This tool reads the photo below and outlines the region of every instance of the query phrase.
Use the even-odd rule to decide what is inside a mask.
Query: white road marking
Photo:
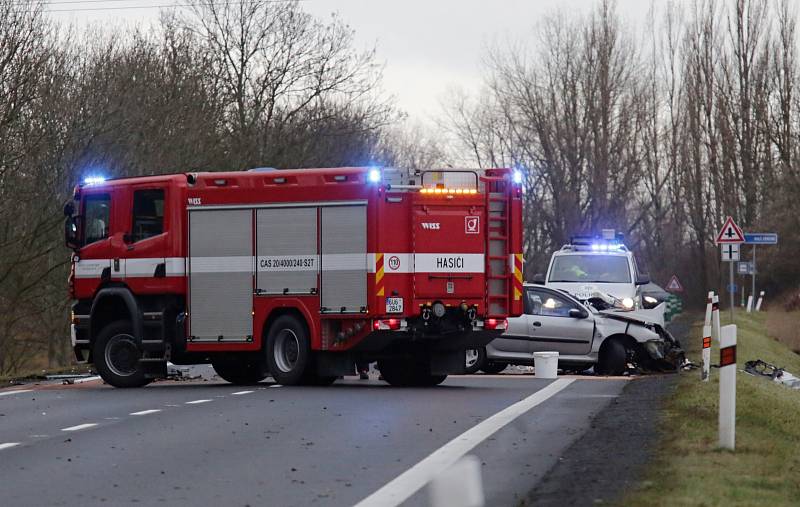
[[[205,403],[213,401],[214,400],[208,399],[199,399],[201,400],[197,400],[186,402],[186,404],[198,404]]]
[[[279,388],[283,386],[279,384],[275,384],[275,385],[268,386],[271,388]]]
[[[560,392],[572,383],[574,379],[558,379],[541,390],[493,415],[455,438],[357,504],[356,507],[398,506],[423,487],[434,477],[454,464],[463,456],[496,432],[523,414]]]
[[[0,396],[4,396],[22,393],[30,392],[34,391],[31,389],[24,389],[20,390],[16,390],[6,391],[0,392]]]
[[[69,432],[82,430],[94,427],[98,425],[97,423],[84,423],[86,424],[82,424],[66,428],[62,428],[61,431]]]
[[[0,443],[0,450],[2,450],[18,446],[21,443]]]
[[[181,405],[173,404],[165,404],[165,406],[170,407],[178,407]]]
[[[237,392],[231,393],[231,395],[241,395],[253,393],[255,391],[241,391]]]
[[[146,410],[130,413],[130,415],[134,416],[138,416],[147,415],[159,412],[161,412],[161,409],[148,409],[150,410]]]

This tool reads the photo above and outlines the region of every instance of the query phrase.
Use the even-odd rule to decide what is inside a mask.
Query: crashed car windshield
[[[610,283],[631,283],[631,276],[627,258],[623,256],[597,255],[563,255],[554,258],[550,276],[548,282],[587,282]]]

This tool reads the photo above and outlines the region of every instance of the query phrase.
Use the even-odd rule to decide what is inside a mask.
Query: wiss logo
[[[440,223],[421,223],[422,228],[428,230],[440,230]]]

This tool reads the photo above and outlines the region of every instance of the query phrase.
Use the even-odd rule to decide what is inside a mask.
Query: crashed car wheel
[[[599,358],[597,366],[597,373],[601,375],[609,375],[614,376],[621,375],[626,371],[628,352],[624,344],[618,340],[607,340],[600,349]]]
[[[481,370],[485,366],[486,360],[486,354],[485,349],[481,348],[476,349],[469,349],[465,351],[465,374],[474,374]]]

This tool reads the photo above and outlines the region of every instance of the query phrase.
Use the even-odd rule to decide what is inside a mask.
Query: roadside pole
[[[730,305],[730,313],[731,323],[735,322],[734,321],[734,315],[735,297],[734,286],[735,288],[734,279],[734,262],[729,262],[729,283]]]
[[[745,242],[745,236],[740,227],[736,224],[731,216],[728,216],[716,238],[715,243],[720,246],[721,256],[721,261],[729,263],[729,282],[728,289],[730,296],[730,312],[731,322],[734,322],[735,291],[737,286],[734,283],[734,268],[733,263],[740,261],[740,245]]]
[[[736,354],[737,328],[735,324],[723,326],[721,330],[720,353],[720,389],[719,418],[719,446],[725,449],[734,450],[735,444],[736,385]]]
[[[712,290],[708,292],[706,309],[704,323],[705,326],[711,326],[711,318],[712,314],[714,293]]]
[[[710,367],[711,345],[712,338],[711,337],[711,326],[706,324],[703,328],[703,338],[702,361],[703,361],[701,373],[701,381],[708,382],[710,378]]]
[[[714,295],[712,305],[712,314],[711,327],[712,325],[711,335],[714,341],[716,341],[719,345],[720,341],[720,328],[719,305],[719,297],[716,295]]]
[[[753,306],[753,297],[752,293],[749,297],[748,295],[746,310],[747,313],[751,313]]]
[[[755,302],[756,286],[756,277],[757,269],[756,262],[756,244],[752,244],[752,265],[751,288],[751,297],[753,302]],[[747,311],[751,311],[752,307]]]
[[[755,311],[759,312],[761,311],[761,307],[763,300],[763,299],[765,292],[763,291],[761,291],[759,296],[758,301],[755,308]]]

